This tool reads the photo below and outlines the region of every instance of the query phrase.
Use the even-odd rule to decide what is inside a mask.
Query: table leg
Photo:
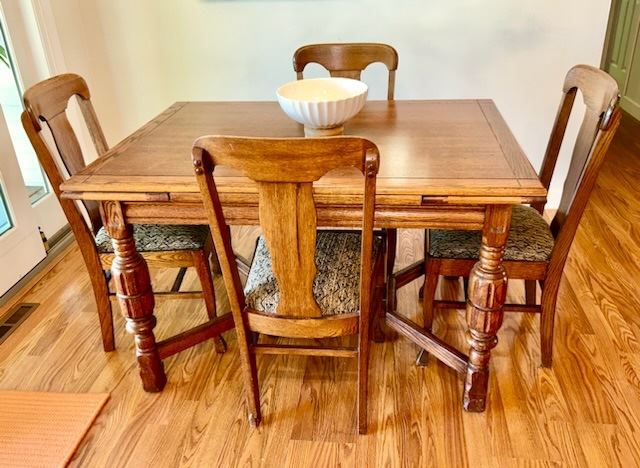
[[[497,333],[503,321],[503,308],[507,291],[507,276],[502,261],[505,246],[509,233],[511,217],[511,205],[501,205],[499,206],[488,206],[485,217],[479,261],[475,265],[470,275],[469,282],[466,316],[469,329],[467,339],[470,349],[465,381],[463,403],[464,409],[474,412],[481,412],[485,409],[488,384],[490,352],[497,344]]]
[[[115,257],[112,263],[111,270],[121,311],[126,321],[126,330],[134,336],[138,364],[144,390],[148,392],[160,392],[166,384],[166,377],[163,365],[159,355],[153,330],[156,324],[156,319],[153,313],[155,304],[148,267],[144,259],[136,250],[133,234],[132,227],[126,223],[122,210],[121,204],[117,202],[102,202],[101,207],[101,212],[106,230],[112,240]]]

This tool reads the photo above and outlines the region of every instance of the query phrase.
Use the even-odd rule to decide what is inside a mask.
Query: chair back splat
[[[341,167],[355,167],[366,175],[363,232],[370,235],[363,234],[362,257],[364,265],[372,254],[373,208],[378,161],[376,146],[364,139],[353,137],[286,139],[264,139],[233,137],[203,137],[196,141],[193,156],[197,176],[202,189],[216,247],[225,259],[220,262],[227,264],[228,273],[225,277],[231,279],[227,286],[229,295],[234,297],[240,310],[244,310],[244,300],[227,232],[227,228],[212,174],[215,166],[227,166],[241,171],[256,183],[259,194],[259,209],[260,225],[270,253],[273,271],[278,284],[279,298],[276,314],[283,317],[321,317],[321,312],[313,293],[313,283],[316,273],[315,257],[317,220],[312,184],[328,172]]]
[[[387,100],[394,100],[395,76],[398,65],[398,55],[395,49],[387,44],[367,43],[334,43],[332,44],[314,44],[301,47],[295,51],[293,59],[293,67],[298,79],[302,79],[305,67],[310,63],[318,63],[330,72],[331,77],[342,77],[360,80],[362,71],[373,63],[383,63],[389,70]]]
[[[539,177],[545,188],[549,189],[568,122],[573,109],[577,92],[581,92],[585,106],[585,114],[572,153],[570,167],[564,185],[560,213],[561,225],[568,212],[593,147],[601,135],[601,131],[607,129],[611,123],[612,112],[616,104],[618,96],[618,86],[614,79],[602,70],[586,65],[576,65],[566,75],[563,87],[563,95],[547,147]],[[542,214],[544,203],[533,206]]]
[[[49,149],[41,133],[42,129],[41,123],[45,123],[50,131],[65,169],[69,175],[74,175],[84,168],[86,164],[76,135],[67,117],[67,109],[71,98],[75,95],[98,155],[100,156],[107,152],[109,148],[91,102],[89,89],[84,79],[76,74],[63,74],[51,78],[37,84],[24,93],[25,110],[22,115],[22,122],[56,194],[59,199],[60,191],[59,187],[66,177],[62,169],[58,166],[55,158]],[[98,203],[93,201],[83,201],[89,217],[91,230],[95,235],[102,226]],[[69,219],[71,210],[77,211],[77,215],[71,214],[72,218],[82,217],[74,202],[65,203],[61,201],[63,209]]]
[[[564,95],[560,105],[543,163],[540,177],[543,184],[548,188],[554,171],[561,145],[577,92],[582,94],[585,107],[585,114],[572,153],[568,172],[564,184],[560,204],[551,224],[551,230],[556,240],[551,262],[553,268],[562,269],[580,221],[612,139],[618,127],[621,116],[616,106],[618,98],[618,87],[616,81],[604,71],[587,65],[577,65],[570,70],[566,76],[563,88]]]

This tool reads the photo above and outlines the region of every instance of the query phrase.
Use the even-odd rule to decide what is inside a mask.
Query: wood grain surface
[[[451,100],[447,101],[369,101],[359,114],[346,125],[346,134],[366,137],[377,145],[382,156],[378,182],[378,195],[412,196],[419,195],[477,195],[545,197],[545,190],[537,181],[536,174],[492,101],[488,100]],[[115,146],[111,152],[63,185],[64,191],[80,193],[82,198],[91,198],[88,192],[122,192],[199,193],[190,163],[190,151],[193,141],[204,134],[281,137],[303,136],[302,126],[289,119],[275,102],[178,102],[122,143]],[[355,172],[343,170],[327,175],[316,184],[315,192],[345,195],[358,193],[359,186]],[[216,174],[220,193],[255,193],[256,189],[238,171],[228,170]],[[422,204],[420,197],[413,197],[414,204]]]

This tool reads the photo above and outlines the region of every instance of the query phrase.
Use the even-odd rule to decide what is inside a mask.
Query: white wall
[[[186,0],[50,0],[68,69],[85,75],[92,90],[96,108],[109,141],[113,144],[177,100],[271,100],[278,85],[294,78],[291,63],[292,52],[301,44],[317,42],[371,41],[392,43],[400,55],[396,98],[493,98],[537,170],[540,165],[558,103],[564,74],[575,63],[600,64],[609,7],[609,0]],[[384,98],[385,78],[382,66],[373,66],[362,78],[372,86],[371,98]],[[558,202],[557,186],[550,195],[550,205]]]

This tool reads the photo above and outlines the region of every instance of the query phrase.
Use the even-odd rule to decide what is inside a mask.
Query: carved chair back
[[[71,98],[77,96],[77,100],[98,155],[102,155],[108,151],[108,146],[91,102],[89,90],[83,78],[74,74],[64,74],[50,78],[35,85],[24,93],[25,110],[22,115],[22,122],[29,138],[70,223],[75,230],[75,222],[84,219],[75,202],[60,199],[60,185],[66,178],[65,171],[61,168],[44,140],[42,132],[42,123],[46,124],[50,131],[64,168],[71,177],[85,167],[85,162],[79,142],[67,116],[68,105]],[[91,231],[95,234],[102,225],[98,203],[94,201],[83,201],[89,217]]]
[[[193,161],[214,241],[231,305],[237,312],[245,309],[244,297],[225,219],[213,175],[216,166],[226,166],[240,171],[256,183],[259,196],[259,222],[271,257],[273,272],[277,282],[279,297],[276,316],[293,318],[319,318],[321,313],[313,293],[313,284],[316,273],[315,257],[317,220],[312,184],[328,172],[338,168],[353,167],[364,173],[364,190],[361,259],[361,306],[368,309],[371,281],[375,187],[379,161],[378,149],[370,141],[355,137],[269,139],[239,137],[207,136],[196,140],[193,150]]]
[[[587,65],[577,65],[568,72],[563,87],[563,98],[560,105],[540,173],[541,182],[548,190],[556,164],[558,156],[578,89],[582,94],[585,107],[585,112],[573,150],[567,175],[564,184],[559,208],[551,223],[551,229],[556,241],[551,261],[552,268],[562,270],[576,231],[612,139],[619,125],[621,115],[617,107],[618,89],[616,81],[604,71]],[[535,206],[540,212],[543,206]]]
[[[361,72],[372,63],[383,63],[389,71],[387,96],[388,100],[394,100],[395,76],[398,65],[398,54],[394,48],[386,44],[368,43],[339,43],[335,44],[316,44],[303,46],[295,51],[293,59],[293,66],[298,79],[302,79],[304,69],[308,63],[318,63],[330,72],[331,77],[342,77],[360,80]]]

